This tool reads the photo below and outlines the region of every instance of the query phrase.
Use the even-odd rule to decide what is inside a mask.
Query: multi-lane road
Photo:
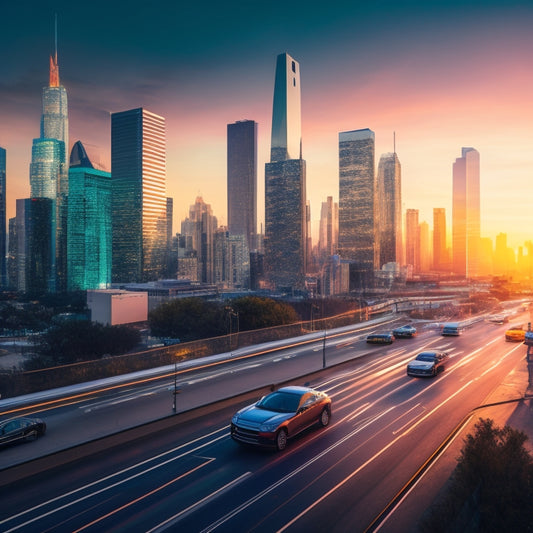
[[[327,340],[326,353],[328,365],[353,356],[352,361],[292,382],[301,384],[304,380],[332,396],[333,416],[329,427],[309,431],[289,443],[282,454],[240,447],[228,437],[230,416],[243,402],[242,398],[184,419],[178,413],[169,427],[135,440],[126,440],[100,452],[60,466],[54,466],[54,456],[50,457],[50,468],[0,488],[0,531],[340,531],[363,532],[370,526],[392,531],[408,531],[414,524],[395,524],[394,514],[383,514],[381,522],[374,522],[467,415],[484,401],[525,356],[524,344],[505,343],[503,327],[480,321],[459,337],[443,337],[435,330],[421,330],[417,338],[396,340],[391,346],[368,346],[364,340],[365,332],[351,332]],[[86,433],[92,424],[124,424],[124,416],[146,417],[151,409],[170,410],[174,375],[136,387],[108,391],[104,397],[73,398],[71,405],[37,407],[32,410],[47,420],[50,431],[43,439],[17,448],[41,447],[64,431]],[[287,372],[311,372],[322,367],[323,343],[291,347],[283,351],[207,368],[177,377],[183,392],[178,398],[178,406],[199,400],[194,395],[215,399],[230,388],[283,382]],[[420,350],[439,348],[448,351],[451,357],[446,370],[435,378],[414,378],[406,376],[406,365]],[[420,515],[427,503],[420,501]],[[2,452],[15,454],[15,447]]]

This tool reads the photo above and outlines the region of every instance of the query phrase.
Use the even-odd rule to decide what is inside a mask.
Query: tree
[[[422,526],[422,531],[440,532],[469,530],[464,524],[477,524],[476,530],[486,532],[519,531],[524,532],[533,531],[533,460],[524,446],[528,436],[524,433],[507,426],[501,429],[495,426],[491,419],[480,419],[475,426],[475,433],[466,437],[448,492],[440,503],[431,509]],[[464,525],[458,524],[462,520]]]
[[[87,321],[68,321],[52,327],[38,337],[36,348],[37,357],[25,364],[26,369],[73,363],[79,361],[97,359],[107,354],[114,355],[125,353],[135,347],[140,341],[140,335],[138,331],[123,325],[115,326],[107,326]]]
[[[175,299],[164,303],[150,312],[148,318],[152,335],[159,337],[165,337],[178,338],[182,341],[188,341],[203,338],[208,338],[226,334],[223,307],[219,304],[208,302],[200,298],[186,298],[184,299]]]
[[[263,298],[252,296],[248,296],[235,299],[231,302],[231,306],[235,312],[239,314],[239,326],[241,331],[251,330],[295,323],[299,321],[299,317],[293,307],[289,304],[268,298]]]

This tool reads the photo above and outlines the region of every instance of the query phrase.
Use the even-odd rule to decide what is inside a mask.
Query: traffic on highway
[[[0,487],[1,531],[318,531],[368,531],[378,527],[383,531],[405,530],[390,505],[442,445],[458,426],[525,360],[524,344],[505,342],[506,325],[482,320],[473,324],[459,336],[443,337],[437,327],[416,323],[416,335],[396,339],[391,345],[370,345],[365,341],[368,334],[406,324],[391,316],[390,323],[369,325],[367,329],[346,331],[311,344],[295,344],[276,351],[192,370],[179,375],[178,413],[173,415],[171,400],[176,376],[170,373],[159,378],[49,404],[25,406],[20,414],[44,419],[48,431],[42,439],[3,450],[0,455],[5,480],[16,463],[25,463],[25,474]],[[332,403],[325,424],[321,408],[293,435],[288,432],[277,453],[261,447],[244,445],[232,436],[232,426],[240,423],[236,413],[288,385],[292,392],[319,391]],[[408,375],[408,364],[421,353],[447,353],[445,369],[428,378]],[[54,451],[69,434],[90,441],[83,449],[83,454],[61,461],[59,451],[50,456],[33,473],[27,459]],[[428,481],[414,511],[403,517],[411,528],[441,487]],[[156,416],[163,423],[135,437],[126,429]],[[269,428],[274,438],[278,433],[280,418]],[[290,416],[306,412],[298,402]],[[112,439],[103,438],[116,428]],[[324,350],[327,364],[323,370]]]

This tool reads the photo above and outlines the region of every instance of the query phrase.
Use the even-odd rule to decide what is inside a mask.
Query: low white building
[[[133,292],[115,289],[107,289],[103,290],[87,290],[87,305],[91,312],[91,321],[107,325],[127,324],[146,321],[148,316],[148,292]]]

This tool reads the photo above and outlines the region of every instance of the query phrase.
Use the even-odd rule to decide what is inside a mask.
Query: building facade
[[[0,287],[5,287],[9,284],[7,282],[6,249],[6,169],[6,150],[0,147]]]
[[[453,165],[452,227],[453,273],[468,278],[479,276],[480,219],[480,159],[479,152],[473,148],[463,147],[461,157],[456,159]]]
[[[112,256],[111,239],[112,235],[111,226],[111,173],[95,169],[86,154],[82,144],[79,140],[74,146],[71,153],[69,175],[69,191],[67,227],[67,265],[68,279],[67,286],[70,291],[107,288],[111,282],[111,260]]]
[[[54,201],[48,198],[32,198],[28,199],[16,199],[16,227],[15,231],[17,240],[17,291],[39,295],[50,291],[50,287],[54,284],[55,272],[53,266],[53,253],[54,227],[52,223],[52,215],[54,207]]]
[[[437,271],[445,271],[449,270],[449,262],[447,250],[446,216],[445,208],[433,208],[433,269]]]
[[[406,230],[406,264],[411,267],[413,273],[418,273],[420,270],[420,239],[419,216],[419,211],[416,209],[406,209],[406,225],[405,223]]]
[[[375,159],[375,133],[369,129],[361,129],[339,133],[339,228],[338,247],[341,260],[350,262],[350,290],[357,289],[363,289],[372,285],[373,281],[373,273],[379,261],[379,249],[377,245],[375,220],[376,202],[375,198],[376,190],[376,185],[374,165]]]
[[[182,259],[192,259],[195,261],[187,261],[189,266],[194,263],[197,268],[196,280],[206,283],[215,283],[216,276],[215,271],[214,251],[215,235],[217,228],[217,219],[213,214],[211,205],[205,203],[202,197],[197,197],[195,203],[189,207],[189,216],[181,224],[181,234],[184,239],[184,244],[185,252],[182,257],[178,257],[178,262],[181,263]],[[183,273],[183,270],[179,266],[178,271]]]
[[[241,235],[245,236],[248,248],[252,250],[256,248],[257,223],[257,122],[250,120],[246,120],[227,125],[227,198],[228,230],[231,235]]]
[[[265,227],[264,246],[267,281],[271,288],[290,292],[304,289],[307,239],[306,222],[306,165],[302,157],[301,135],[300,74],[299,64],[285,52],[277,57],[273,104],[271,146],[271,161],[265,165]]]
[[[376,267],[380,268],[387,263],[394,263],[403,264],[402,217],[401,190],[401,166],[396,153],[385,153],[380,158],[377,174],[377,191],[376,195],[377,207],[376,222],[378,230],[379,252],[379,263]]]
[[[163,276],[165,271],[166,245],[167,241],[166,164],[165,119],[142,108],[139,108],[111,114],[112,214],[112,241],[113,245],[112,276],[113,282],[139,282],[156,280]]]

